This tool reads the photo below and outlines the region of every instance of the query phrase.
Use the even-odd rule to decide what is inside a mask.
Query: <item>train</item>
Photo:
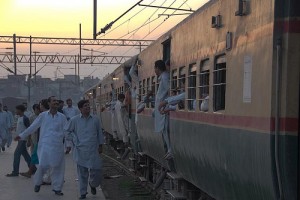
[[[92,102],[106,132],[112,135],[111,112],[102,108],[111,100],[112,91],[119,95],[135,87],[140,97],[145,96],[148,91],[157,92],[158,81],[154,71],[154,61],[159,60],[170,61],[170,91],[180,86],[182,78],[186,80],[184,105],[170,113],[170,138],[174,156],[173,161],[175,170],[170,169],[169,163],[164,159],[165,151],[161,135],[154,132],[153,106],[147,104],[143,112],[137,114],[136,107],[140,99],[132,96],[129,113],[130,117],[128,122],[131,127],[130,140],[132,152],[139,159],[146,159],[146,168],[142,174],[147,181],[157,182],[159,175],[167,170],[169,180],[177,181],[177,186],[166,189],[165,199],[205,199],[201,196],[219,200],[271,200],[280,199],[293,200],[300,199],[299,190],[299,158],[300,150],[299,146],[300,44],[300,2],[296,0],[210,0],[192,14],[162,35],[144,50],[121,65],[112,73],[103,78],[99,84],[87,91],[85,97]],[[137,68],[139,83],[134,83],[130,78],[129,70],[134,64]],[[208,101],[208,109],[202,109],[201,104],[204,100]]]

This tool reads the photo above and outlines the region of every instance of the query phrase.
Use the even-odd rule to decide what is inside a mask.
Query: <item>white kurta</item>
[[[65,129],[68,133],[67,140],[72,141],[74,145],[73,154],[73,158],[76,163],[81,166],[91,169],[101,169],[101,159],[98,150],[99,145],[102,145],[104,140],[103,137],[102,129],[99,118],[91,114],[88,118],[84,118],[81,114],[72,118],[68,124]]]
[[[131,76],[132,84],[133,85],[135,86],[135,90],[132,86],[131,88],[132,92],[131,90],[132,98],[135,98],[136,113],[135,114],[135,124],[137,124],[138,118],[138,112],[137,114],[139,103],[139,78],[137,72],[136,74],[137,69],[137,65],[133,64],[135,65],[132,65],[130,69],[129,74]]]
[[[164,100],[166,100],[168,104],[172,105],[176,105],[177,104],[181,101],[184,101],[185,99],[185,92],[181,92],[183,93],[173,96],[171,96],[166,99]]]
[[[118,122],[118,133],[123,137],[123,141],[124,143],[128,142],[129,123],[129,120],[128,113],[125,108],[123,103],[122,102],[118,100],[115,105],[115,108],[116,118]]]
[[[40,135],[38,145],[38,151],[39,165],[43,167],[57,167],[64,163],[64,147],[63,143],[64,135],[64,127],[67,122],[66,118],[63,114],[58,112],[53,116],[49,111],[45,111],[38,116],[30,126],[29,128],[22,132],[19,136],[23,139],[32,134],[40,127]]]
[[[155,103],[154,119],[155,121],[155,132],[160,133],[163,131],[167,123],[168,117],[167,115],[162,115],[158,109],[160,102],[164,101],[168,96],[169,92],[169,84],[170,86],[169,79],[169,73],[165,71],[165,72],[162,73],[159,78],[159,86],[156,94]]]
[[[63,113],[67,118],[67,120],[69,120],[73,117],[80,114],[80,113],[79,109],[73,106],[69,107],[64,107],[63,109]]]
[[[3,146],[5,142],[8,138],[8,131],[11,126],[12,126],[8,113],[4,111],[0,111],[0,146]]]

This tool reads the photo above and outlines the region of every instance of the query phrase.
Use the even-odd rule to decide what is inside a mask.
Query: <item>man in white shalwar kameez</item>
[[[118,121],[116,117],[115,107],[116,101],[116,96],[115,91],[112,83],[111,85],[112,90],[111,97],[110,107],[111,117],[111,127],[113,134],[113,139],[114,137],[115,141],[119,141],[121,139],[121,135],[118,131],[117,127],[118,125]]]
[[[80,110],[81,114],[71,118],[70,122],[66,128],[66,131],[68,132],[67,141],[68,145],[71,140],[74,146],[73,154],[73,158],[77,165],[77,170],[80,188],[80,199],[85,199],[87,194],[88,180],[91,188],[91,192],[94,196],[96,193],[96,189],[101,183],[102,175],[101,171],[102,165],[102,161],[99,154],[103,153],[102,152],[102,145],[104,140],[103,137],[102,128],[100,123],[100,119],[96,116],[90,114],[90,105],[88,100],[82,100],[78,102],[78,107]]]
[[[155,99],[154,122],[155,120],[155,132],[157,133],[161,133],[163,137],[163,139],[166,149],[166,153],[165,158],[170,158],[172,157],[169,133],[169,115],[161,114],[161,110],[159,110],[159,106],[161,102],[165,100],[169,95],[169,88],[170,84],[169,79],[169,74],[166,70],[166,67],[164,61],[160,60],[159,60],[155,62],[155,67],[154,65],[156,75],[158,76],[159,84]]]
[[[124,105],[125,95],[123,94],[119,94],[118,97],[118,99],[115,105],[115,108],[116,118],[118,122],[118,133],[122,136],[124,144],[127,145],[128,145],[129,139],[128,135],[129,131],[129,118],[128,113],[126,107],[125,103]]]
[[[34,133],[40,127],[40,134],[37,153],[38,151],[39,164],[36,172],[34,178],[34,182],[35,186],[34,191],[39,193],[43,180],[43,176],[48,169],[51,169],[52,188],[56,195],[63,196],[62,190],[64,179],[65,168],[64,147],[63,140],[65,135],[64,128],[67,122],[65,115],[57,111],[59,104],[57,99],[53,96],[48,98],[48,102],[51,109],[40,114],[28,128],[14,139],[17,140],[23,139]]]
[[[5,145],[7,141],[9,132],[9,128],[10,129],[12,125],[8,115],[7,112],[4,111],[2,107],[2,103],[0,103],[0,153],[2,149],[2,151],[5,151]]]

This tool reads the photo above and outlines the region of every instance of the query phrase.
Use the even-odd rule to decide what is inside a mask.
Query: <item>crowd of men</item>
[[[10,177],[16,177],[20,175],[30,178],[34,174],[34,191],[39,192],[43,184],[51,184],[54,195],[63,196],[62,190],[64,182],[65,164],[65,154],[67,154],[72,150],[73,154],[73,158],[77,165],[77,170],[80,192],[80,199],[86,199],[88,185],[90,186],[92,195],[96,195],[96,187],[100,186],[102,173],[101,172],[101,158],[103,139],[102,127],[99,118],[91,113],[90,105],[88,100],[80,100],[78,103],[78,108],[72,105],[72,99],[67,99],[65,108],[63,100],[58,100],[53,95],[47,99],[43,99],[39,103],[32,106],[33,113],[27,110],[27,104],[17,105],[15,109],[16,120],[14,120],[13,114],[4,106],[0,102],[0,137],[1,151],[5,151],[5,147],[9,147],[11,145],[13,129],[15,131],[15,135],[14,139],[17,143],[13,159],[13,171],[5,176]],[[28,171],[23,173],[19,173],[20,161],[22,155],[28,167]],[[28,151],[29,146],[31,154]]]
[[[138,114],[142,112],[146,106],[153,108],[154,126],[154,132],[161,134],[165,148],[166,153],[164,158],[170,161],[173,157],[169,133],[169,111],[176,111],[177,105],[182,105],[185,99],[185,88],[184,86],[185,80],[182,80],[182,88],[172,91],[172,95],[169,95],[170,87],[170,76],[169,71],[170,65],[170,61],[165,62],[161,60],[157,60],[154,64],[154,69],[158,79],[158,86],[156,94],[149,90],[145,96],[141,96],[139,93],[139,85],[140,81],[138,74],[138,61],[132,65],[129,74],[131,80],[130,82],[128,77],[124,77],[125,82],[125,94],[121,94],[115,95],[115,90],[113,84],[112,85],[111,101],[106,103],[106,109],[110,110],[111,114],[111,127],[114,139],[117,141],[122,140],[126,147],[129,142],[129,137],[131,130],[129,120],[130,100],[125,99],[137,99],[135,103],[136,107],[135,123],[138,123]],[[138,133],[136,133],[137,137]]]

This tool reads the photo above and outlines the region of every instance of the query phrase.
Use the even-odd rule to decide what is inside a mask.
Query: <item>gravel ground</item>
[[[147,189],[142,186],[139,182],[136,177],[129,175],[124,169],[119,166],[113,161],[105,156],[103,156],[103,163],[104,181],[103,179],[102,189],[107,200],[151,200],[155,199]],[[104,149],[104,154],[114,159],[116,159],[117,156],[113,150],[106,146]]]

